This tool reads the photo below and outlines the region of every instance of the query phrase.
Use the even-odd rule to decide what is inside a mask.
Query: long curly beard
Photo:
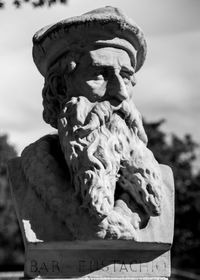
[[[159,166],[152,153],[146,146],[147,138],[142,125],[140,114],[136,108],[126,102],[121,103],[118,107],[111,106],[108,101],[92,103],[85,97],[73,97],[65,106],[60,116],[58,127],[60,142],[66,161],[70,171],[72,183],[76,195],[80,202],[82,208],[99,221],[99,237],[106,238],[123,238],[123,236],[137,240],[137,230],[142,227],[145,226],[150,216],[159,215],[161,211],[162,181]]]

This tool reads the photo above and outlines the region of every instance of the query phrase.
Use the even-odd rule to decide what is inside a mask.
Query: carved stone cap
[[[91,11],[80,16],[69,18],[61,21],[53,25],[50,25],[43,28],[36,33],[33,38],[33,58],[36,65],[41,74],[45,76],[49,66],[59,57],[71,50],[75,51],[78,50],[83,50],[105,45],[113,47],[125,49],[129,54],[135,67],[135,71],[139,70],[143,64],[146,56],[146,43],[143,32],[141,30],[134,22],[134,21],[125,15],[117,8],[108,6]]]

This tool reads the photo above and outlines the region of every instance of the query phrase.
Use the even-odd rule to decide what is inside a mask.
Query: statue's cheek
[[[87,95],[90,94],[94,97],[93,98],[103,97],[105,94],[107,86],[107,82],[106,81],[102,79],[103,80],[90,80],[86,81],[85,86],[86,87],[84,87],[87,92],[86,93]]]

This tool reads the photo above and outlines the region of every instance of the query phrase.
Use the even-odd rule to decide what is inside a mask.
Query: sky
[[[7,0],[7,8],[0,10],[0,36],[1,40],[0,49],[0,94],[1,98],[0,107],[0,133],[8,133],[10,142],[14,145],[19,153],[29,144],[45,134],[55,131],[42,120],[42,100],[41,93],[44,81],[34,64],[32,58],[32,37],[36,31],[42,27],[72,16],[78,15],[96,8],[108,5],[120,8],[138,24],[144,32],[147,42],[147,59],[140,71],[136,74],[137,82],[135,89],[135,104],[147,121],[155,121],[165,118],[166,122],[163,126],[163,130],[169,133],[174,133],[182,137],[187,133],[191,134],[196,142],[200,143],[200,130],[199,126],[200,116],[200,27],[200,0],[194,0],[69,0],[67,5],[56,5],[50,8],[41,8],[33,9],[30,5],[26,4],[18,10],[10,5],[11,0]]]

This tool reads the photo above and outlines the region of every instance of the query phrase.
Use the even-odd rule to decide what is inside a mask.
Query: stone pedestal
[[[153,280],[162,280],[167,279],[170,275],[170,247],[172,243],[173,231],[173,221],[174,205],[169,201],[175,201],[173,197],[174,193],[170,186],[174,186],[165,179],[167,187],[165,191],[167,192],[164,208],[165,210],[164,215],[157,217],[152,217],[147,227],[141,230],[142,241],[138,242],[131,240],[101,240],[79,241],[48,241],[48,239],[44,241],[37,238],[38,232],[33,231],[34,227],[33,220],[29,214],[34,215],[35,220],[41,219],[41,214],[44,219],[42,221],[48,220],[50,216],[42,214],[41,207],[38,201],[34,199],[34,206],[31,199],[35,198],[32,188],[28,188],[23,176],[19,178],[15,176],[14,168],[20,171],[19,160],[14,160],[12,166],[9,166],[9,170],[13,175],[11,179],[12,186],[17,186],[12,188],[12,192],[24,241],[26,253],[25,264],[25,279],[35,279],[39,278],[48,279],[64,279],[69,278],[76,279],[80,278],[97,280],[102,279],[114,279]],[[52,219],[52,229],[60,235],[60,230],[56,223],[56,219]],[[30,192],[30,200],[27,200],[27,192]],[[49,227],[43,226],[44,234]]]
[[[88,241],[66,242],[44,243],[29,243],[26,249],[25,277],[30,278],[34,278],[41,277],[46,279],[51,278],[58,279],[71,278],[76,279],[80,278],[93,279],[124,279],[129,280],[144,279],[167,279],[170,275],[170,256],[169,247],[167,244],[145,243],[140,244],[132,241],[120,241],[108,240],[106,241]]]
[[[112,278],[112,279],[113,280],[125,279],[128,280],[168,280],[168,278],[164,277],[144,277],[140,278],[142,277],[137,278],[139,277],[133,278],[133,277],[131,278]],[[104,278],[100,277],[98,278],[88,277],[84,277],[84,280],[100,280],[104,279],[107,280],[111,279],[111,278],[107,277],[109,278]],[[66,280],[66,278],[41,278],[44,280]],[[81,278],[69,278],[72,280],[78,280]],[[23,278],[20,280],[27,280],[30,278]],[[41,279],[39,276],[38,278],[34,278],[33,280]]]
[[[122,279],[129,280],[167,280],[170,278],[162,277],[138,277],[140,278],[136,277],[126,277],[120,278],[118,277],[114,278],[106,277],[108,278],[98,277],[85,277],[81,279],[86,280],[104,280],[102,279],[109,280],[109,279],[116,280]],[[41,278],[44,280],[66,280],[66,278]],[[69,278],[72,280],[80,280],[80,278]],[[22,280],[27,280],[31,278],[29,278],[19,278]],[[39,277],[35,278],[32,280],[42,279]]]

